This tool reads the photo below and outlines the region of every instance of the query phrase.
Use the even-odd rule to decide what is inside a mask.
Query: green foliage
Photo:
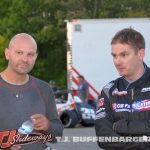
[[[36,40],[38,44],[39,56],[36,64],[32,72],[32,74],[46,81],[55,80],[58,85],[62,88],[66,88],[66,26],[64,20],[69,20],[77,18],[81,19],[104,18],[108,18],[145,17],[149,17],[150,13],[150,0],[1,0],[0,3],[0,65],[0,70],[3,70],[5,68],[6,64],[3,54],[5,47],[7,47],[9,41],[14,34],[22,32],[26,32],[32,35]]]

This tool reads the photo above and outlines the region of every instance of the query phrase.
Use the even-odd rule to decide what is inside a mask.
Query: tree
[[[65,85],[66,68],[65,53],[65,45],[64,43],[65,39],[64,28],[63,30],[55,23],[57,22],[54,15],[54,11],[57,5],[55,3],[54,5],[55,0],[51,1],[35,0],[29,1],[31,0],[8,0],[6,5],[5,1],[0,1],[0,5],[2,9],[1,8],[0,23],[1,29],[0,27],[1,42],[2,46],[0,48],[1,54],[0,52],[1,62],[4,59],[2,55],[4,47],[8,44],[9,40],[14,34],[22,32],[26,32],[32,35],[36,40],[38,44],[39,53],[38,60],[32,73],[33,74],[38,77],[47,81],[52,79],[58,81],[61,85]],[[1,68],[1,71],[4,67],[5,65],[3,62]],[[8,5],[4,9],[3,5],[5,6]]]

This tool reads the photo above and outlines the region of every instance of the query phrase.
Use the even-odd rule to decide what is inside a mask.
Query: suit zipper
[[[133,87],[131,91],[132,99],[133,101],[134,99],[134,92]]]
[[[131,92],[131,97],[132,101],[130,102],[131,112],[133,111],[132,108],[132,106],[133,102],[132,102],[134,99],[134,91],[132,87]]]

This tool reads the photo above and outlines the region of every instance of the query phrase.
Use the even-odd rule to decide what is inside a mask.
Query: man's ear
[[[139,53],[139,57],[142,61],[144,59],[145,53],[145,49],[141,48],[143,49],[140,49],[138,55]]]
[[[4,52],[6,60],[9,60],[10,50],[7,48],[5,48]]]

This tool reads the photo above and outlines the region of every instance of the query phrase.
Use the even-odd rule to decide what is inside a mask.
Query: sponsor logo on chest
[[[127,91],[123,91],[125,90],[121,91],[117,91],[119,90],[116,88],[115,88],[112,93],[113,96],[122,96],[127,95]]]
[[[146,100],[140,100],[133,102],[135,103],[130,104],[114,103],[112,105],[113,110],[116,112],[129,111],[127,112],[141,111],[150,110],[150,99]]]
[[[144,87],[146,88],[142,88],[141,92],[146,92],[150,91],[150,87]]]

